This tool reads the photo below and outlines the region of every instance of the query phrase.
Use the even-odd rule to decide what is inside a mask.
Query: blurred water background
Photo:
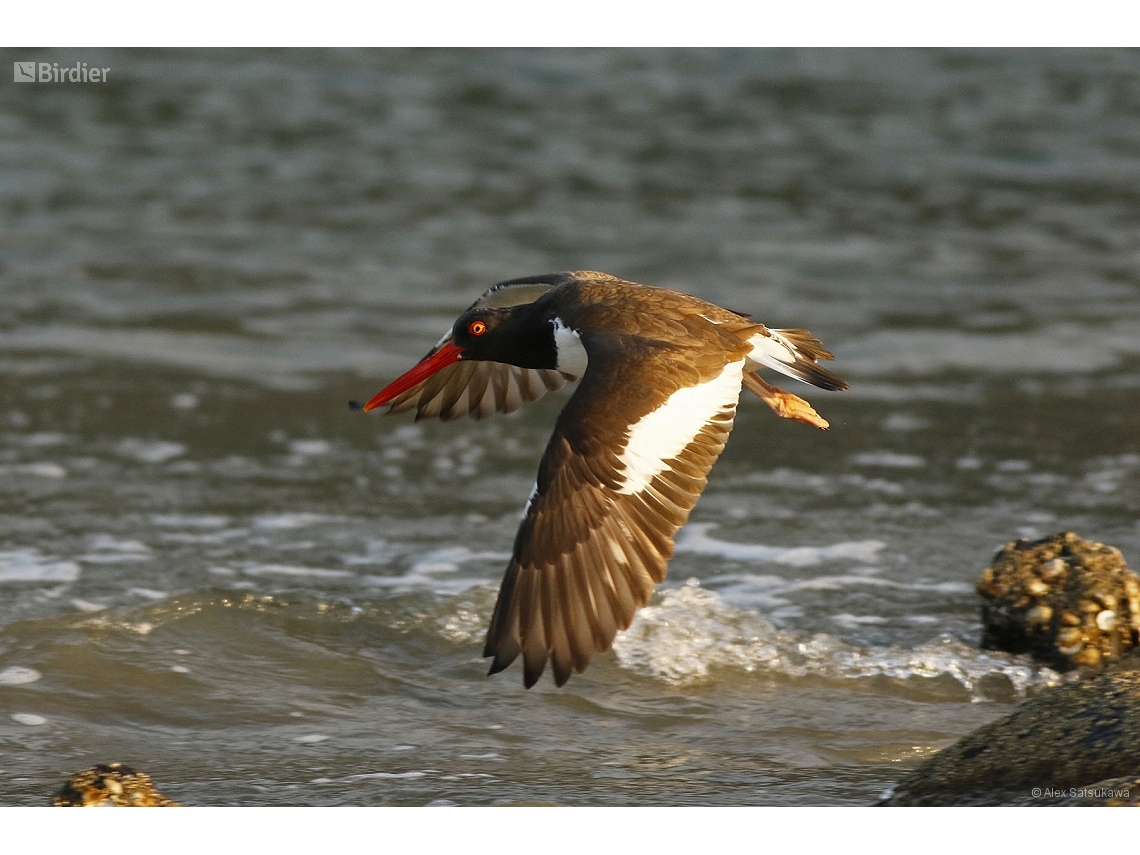
[[[1140,54],[1133,51],[665,50],[90,51],[32,49],[5,59],[110,68],[107,83],[0,84],[0,804],[43,805],[70,772],[114,759],[147,771],[168,795],[187,804],[373,804],[764,805],[869,803],[917,761],[1058,679],[1025,658],[982,652],[975,578],[1005,540],[1069,530],[1140,556]],[[729,445],[679,542],[668,581],[611,652],[559,691],[548,680],[526,693],[517,668],[488,680],[480,646],[523,503],[564,394],[486,422],[426,423],[349,411],[420,357],[480,291],[500,279],[567,269],[595,269],[696,294],[779,326],[807,326],[834,350],[849,393],[805,393],[833,426],[827,434],[780,420],[746,395]]]

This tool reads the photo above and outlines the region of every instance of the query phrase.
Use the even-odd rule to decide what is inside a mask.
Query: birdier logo
[[[26,61],[14,61],[14,83],[98,83],[107,81],[110,68],[89,67],[86,62],[77,62],[71,66],[61,66],[57,63]]]

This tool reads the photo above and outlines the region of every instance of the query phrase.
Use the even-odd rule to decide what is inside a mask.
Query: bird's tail
[[[833,354],[824,348],[821,342],[806,329],[771,329],[760,327],[748,340],[752,346],[750,358],[753,362],[773,369],[785,375],[827,390],[837,391],[849,388],[849,384],[837,375],[819,365],[817,360],[833,360]]]

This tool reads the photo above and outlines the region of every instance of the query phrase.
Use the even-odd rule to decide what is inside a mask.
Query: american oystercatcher
[[[504,670],[521,654],[525,687],[534,686],[550,660],[558,687],[586,668],[592,656],[609,649],[617,631],[629,627],[637,609],[647,603],[656,584],[664,580],[675,534],[686,521],[731,430],[742,383],[780,415],[825,429],[829,426],[807,402],[762,380],[755,370],[763,366],[826,390],[845,390],[849,384],[817,363],[834,357],[805,329],[769,329],[742,315],[679,292],[632,283],[600,272],[581,271],[520,278],[494,285],[469,308],[423,360],[363,405],[364,412],[389,404],[389,412],[416,411],[416,419],[474,417],[512,411],[571,381],[582,381],[559,415],[526,506],[487,634],[483,656],[493,658],[489,674]]]

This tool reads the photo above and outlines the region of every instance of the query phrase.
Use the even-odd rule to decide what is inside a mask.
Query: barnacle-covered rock
[[[148,775],[117,762],[109,764],[101,764],[72,775],[56,795],[54,801],[54,806],[75,807],[104,806],[153,807],[174,806],[178,804],[158,791]]]
[[[1119,549],[1082,539],[1069,531],[1036,541],[1020,540],[1002,546],[977,583],[977,591],[982,598],[983,648],[1019,653],[1028,652],[1044,663],[1063,671],[1075,668],[1095,670],[1120,660],[1123,654],[1140,644],[1140,576],[1129,569]]]
[[[1129,804],[1140,801],[1140,789],[1131,784],[1140,773],[1140,671],[1118,669],[1081,678],[1050,689],[1022,704],[1007,717],[980,728],[926,760],[908,774],[879,802],[884,805]]]

